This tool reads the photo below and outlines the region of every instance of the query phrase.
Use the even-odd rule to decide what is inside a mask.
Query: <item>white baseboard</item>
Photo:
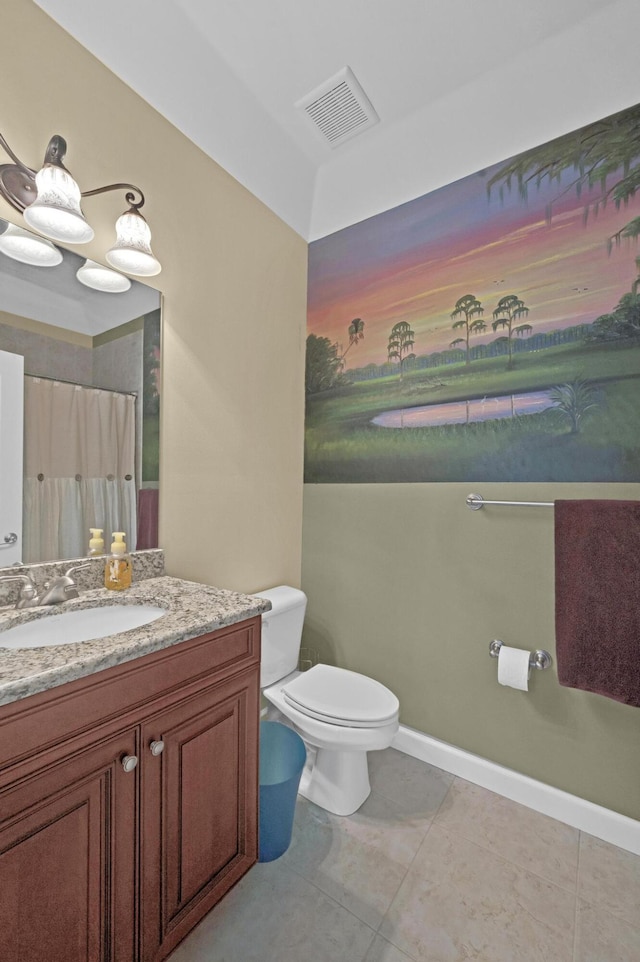
[[[543,783],[408,727],[401,726],[391,747],[476,784],[635,854],[640,856],[640,822]]]

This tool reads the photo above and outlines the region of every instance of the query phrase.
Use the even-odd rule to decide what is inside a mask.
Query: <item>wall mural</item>
[[[637,240],[640,233],[640,104],[313,243],[309,251],[305,481],[312,482],[531,481],[627,482],[640,480],[640,260]]]

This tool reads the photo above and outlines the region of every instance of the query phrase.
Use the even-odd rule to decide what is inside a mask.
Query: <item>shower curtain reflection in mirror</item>
[[[135,467],[135,396],[42,378],[27,376],[25,380],[25,421],[30,425],[25,440],[25,460],[23,530],[23,563],[32,563],[53,558],[64,559],[81,557],[87,554],[90,528],[103,528],[106,550],[110,544],[112,531],[126,531],[128,550],[135,550],[137,529]]]

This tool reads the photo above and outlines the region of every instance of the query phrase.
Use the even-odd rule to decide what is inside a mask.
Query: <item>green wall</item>
[[[550,500],[557,498],[640,498],[640,485],[466,484],[433,484],[305,485],[303,527],[303,587],[309,598],[304,644],[318,649],[322,660],[371,675],[391,688],[400,699],[402,724],[628,816],[640,819],[640,710],[597,695],[559,687],[555,667],[545,672],[533,672],[528,693],[502,687],[497,683],[497,661],[488,656],[489,642],[496,637],[517,648],[546,648],[555,656],[553,510],[548,508],[489,507],[473,512],[464,505],[467,494],[477,490],[487,499]]]

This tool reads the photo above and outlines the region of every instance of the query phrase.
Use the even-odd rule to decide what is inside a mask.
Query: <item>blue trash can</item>
[[[297,733],[290,728],[278,722],[262,721],[260,725],[259,790],[259,862],[267,862],[278,858],[286,852],[291,840],[297,793],[302,772],[306,759],[306,750],[303,741]]]

